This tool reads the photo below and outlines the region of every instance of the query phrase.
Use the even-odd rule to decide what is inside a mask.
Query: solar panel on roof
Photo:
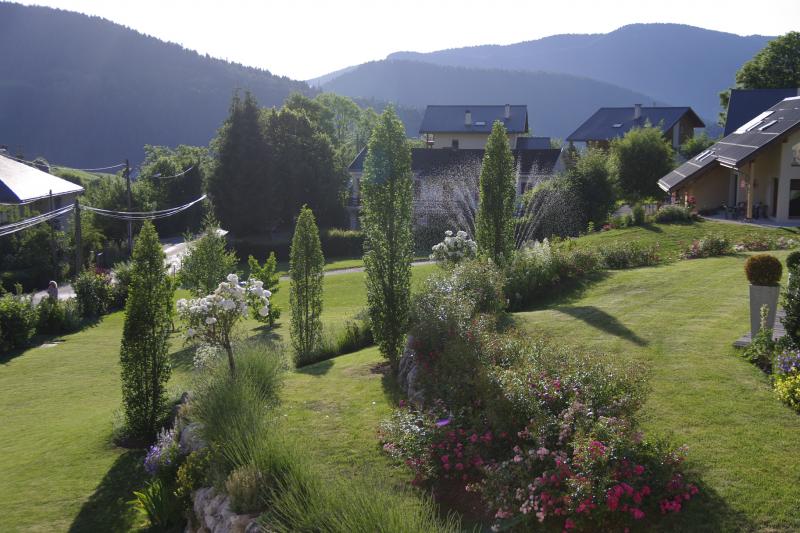
[[[773,111],[765,111],[744,124],[738,129],[733,133],[738,134],[743,134],[749,131],[757,126],[767,117],[773,114]]]

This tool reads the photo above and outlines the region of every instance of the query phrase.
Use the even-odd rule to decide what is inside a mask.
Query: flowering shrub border
[[[454,235],[452,231],[447,230],[443,241],[437,244],[432,247],[432,252],[429,257],[433,260],[439,263],[450,264],[454,264],[464,260],[474,259],[477,255],[477,243],[468,236],[467,232],[463,231],[459,231]]]

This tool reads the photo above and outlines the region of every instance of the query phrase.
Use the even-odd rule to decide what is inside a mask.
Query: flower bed
[[[697,488],[687,480],[681,466],[685,452],[662,440],[647,439],[638,428],[637,413],[644,399],[645,382],[637,368],[620,368],[601,356],[580,354],[528,337],[508,326],[496,306],[488,305],[488,295],[498,293],[502,277],[485,272],[491,267],[466,263],[450,274],[442,273],[430,279],[414,302],[411,332],[414,350],[407,355],[417,365],[416,379],[423,392],[414,404],[403,404],[381,425],[380,436],[384,451],[407,464],[414,474],[414,483],[430,485],[441,490],[461,490],[479,497],[495,527],[537,527],[540,523],[564,529],[595,530],[623,529],[639,521],[678,512],[697,494]],[[478,268],[484,271],[485,285],[481,291],[462,285],[462,279]]]

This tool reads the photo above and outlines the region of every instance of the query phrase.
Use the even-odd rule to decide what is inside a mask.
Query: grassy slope
[[[595,248],[600,248],[608,245],[631,241],[637,241],[647,245],[658,245],[662,256],[666,259],[676,259],[682,251],[688,248],[694,239],[700,239],[709,234],[725,235],[731,239],[734,243],[749,235],[760,235],[783,236],[793,238],[800,238],[800,228],[780,228],[758,227],[722,222],[701,220],[688,224],[648,224],[644,226],[598,232],[579,238],[583,245]]]
[[[116,531],[129,529],[138,523],[125,504],[144,477],[141,467],[142,452],[116,449],[109,442],[114,414],[120,404],[118,354],[124,313],[118,312],[106,317],[96,325],[78,333],[65,336],[57,346],[32,348],[12,358],[0,358],[0,480],[0,531]],[[363,274],[355,273],[326,277],[323,321],[326,327],[334,329],[363,307],[365,300]],[[177,393],[187,385],[191,362],[177,334],[172,342],[176,365],[170,387]],[[283,281],[274,301],[287,307],[289,285]],[[423,279],[434,266],[414,268],[415,280]],[[277,335],[286,336],[288,314],[284,316]],[[256,334],[257,323],[248,321],[248,334]],[[374,435],[370,428],[368,439]]]
[[[776,400],[767,378],[756,368],[737,357],[731,343],[748,329],[748,288],[742,271],[744,256],[681,262],[666,266],[613,273],[577,297],[556,302],[546,308],[518,314],[519,321],[531,331],[649,365],[652,390],[647,406],[647,430],[673,435],[675,441],[689,445],[691,466],[698,470],[705,484],[703,505],[692,505],[677,529],[734,530],[760,529],[799,530],[800,524],[797,503],[800,499],[800,464],[797,460],[797,447],[800,442],[800,417]]]

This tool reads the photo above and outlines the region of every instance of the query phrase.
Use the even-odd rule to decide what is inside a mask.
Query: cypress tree
[[[495,121],[486,145],[480,176],[480,188],[479,207],[476,219],[476,238],[480,253],[494,260],[496,264],[501,264],[509,258],[514,248],[514,224],[513,215],[515,196],[515,181],[513,157],[510,148],[506,129],[500,121]]]
[[[370,138],[361,187],[362,193],[362,209],[361,222],[365,237],[365,252],[364,259],[367,281],[368,306],[374,336],[382,354],[396,367],[403,345],[407,326],[410,303],[410,289],[411,263],[413,256],[411,155],[405,135],[405,129],[392,107],[388,107],[380,117]]]
[[[172,301],[174,286],[168,277],[164,263],[165,258],[154,227],[150,221],[146,221],[136,241],[133,254],[129,292],[125,310],[125,320],[120,355],[123,403],[128,430],[133,437],[153,438],[167,413],[167,405],[165,389],[171,370],[167,356],[173,309]]]
[[[291,327],[290,332],[292,344],[297,356],[298,361],[302,361],[314,353],[320,344],[322,328],[320,317],[322,309],[322,289],[324,260],[317,226],[312,210],[306,206],[303,206],[298,217],[290,251],[290,287]]]

